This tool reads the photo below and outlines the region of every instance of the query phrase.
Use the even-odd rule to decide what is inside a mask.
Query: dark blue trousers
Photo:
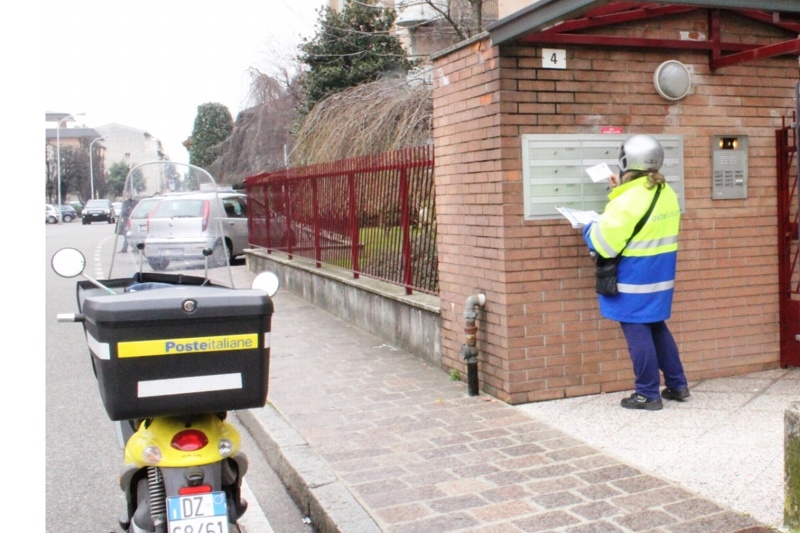
[[[659,370],[663,373],[666,387],[674,389],[687,388],[687,382],[679,355],[678,347],[665,322],[661,321],[654,323],[621,323],[622,329],[626,339],[635,375],[635,388],[636,392],[648,398],[659,398],[660,375]]]

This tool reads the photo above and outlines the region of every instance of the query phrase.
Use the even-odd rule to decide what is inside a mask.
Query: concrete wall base
[[[402,287],[364,277],[355,280],[351,272],[326,265],[317,267],[313,261],[297,256],[290,259],[283,253],[268,253],[262,249],[250,249],[246,251],[246,264],[251,272],[273,271],[279,277],[282,289],[290,291],[339,318],[381,338],[393,346],[407,351],[439,369],[442,364],[440,300],[435,296],[418,293],[407,295]]]

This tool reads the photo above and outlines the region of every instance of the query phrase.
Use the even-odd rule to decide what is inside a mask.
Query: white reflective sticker
[[[242,380],[241,373],[212,375],[144,381],[138,382],[138,397],[143,398],[184,394],[238,389],[242,389]]]
[[[99,358],[106,360],[110,360],[110,346],[108,343],[104,343],[97,340],[87,331],[86,333],[87,339],[87,343],[92,353]]]

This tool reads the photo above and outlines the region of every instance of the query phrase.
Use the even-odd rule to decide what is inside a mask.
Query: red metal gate
[[[798,243],[798,214],[800,210],[800,197],[798,193],[799,175],[797,151],[798,121],[800,114],[800,82],[795,90],[796,106],[793,123],[776,131],[778,207],[779,286],[780,296],[780,358],[782,367],[793,366],[800,366],[800,267],[798,257],[800,250]]]
[[[415,291],[438,295],[438,258],[436,248],[436,223],[433,173],[435,153],[431,144],[313,165],[263,173],[247,178],[249,244],[271,252],[276,250],[287,253],[289,258],[300,256],[313,260],[319,268],[323,263],[352,271],[354,279],[363,275],[403,286],[407,295]]]

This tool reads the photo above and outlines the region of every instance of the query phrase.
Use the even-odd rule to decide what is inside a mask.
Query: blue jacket
[[[618,294],[614,296],[598,295],[601,314],[606,318],[620,322],[651,323],[665,320],[670,317],[674,288],[680,220],[680,209],[676,194],[668,184],[664,184],[663,188],[651,215],[640,231],[624,249],[618,268]],[[616,187],[609,195],[609,200],[599,221],[584,227],[583,235],[589,249],[606,258],[616,257],[632,234],[635,226],[650,206],[656,189],[646,187],[647,177],[642,177]]]

